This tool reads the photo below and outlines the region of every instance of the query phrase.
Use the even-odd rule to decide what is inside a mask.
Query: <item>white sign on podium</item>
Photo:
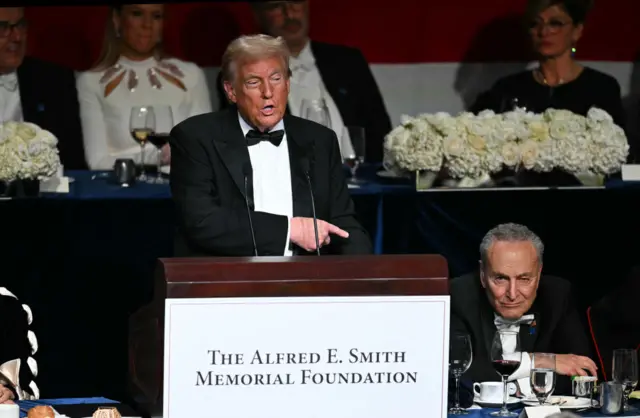
[[[402,418],[447,417],[449,323],[449,296],[394,296],[390,297],[316,297],[166,299],[163,418],[192,418],[206,416],[230,418],[327,418]]]

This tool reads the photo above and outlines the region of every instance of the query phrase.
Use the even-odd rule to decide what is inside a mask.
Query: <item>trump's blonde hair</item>
[[[278,58],[282,59],[284,65],[286,78],[290,76],[289,64],[290,52],[285,42],[282,37],[274,37],[264,34],[258,34],[256,35],[244,35],[237,38],[230,42],[223,55],[221,68],[222,80],[230,83],[234,83],[238,65],[245,63],[254,62],[263,59],[274,58]]]

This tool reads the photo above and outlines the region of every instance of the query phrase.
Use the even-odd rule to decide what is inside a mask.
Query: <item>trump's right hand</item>
[[[290,228],[290,241],[307,251],[315,251],[317,248],[316,244],[313,218],[295,217],[291,219]],[[349,233],[328,222],[319,219],[317,220],[318,236],[318,240],[321,247],[330,243],[330,235],[333,234],[345,238],[349,238]]]

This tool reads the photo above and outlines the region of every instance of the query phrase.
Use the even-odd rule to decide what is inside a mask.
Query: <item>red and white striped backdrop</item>
[[[444,0],[434,1],[416,0],[374,1],[366,0],[311,0],[311,36],[316,40],[355,46],[361,49],[371,64],[394,123],[399,120],[400,115],[439,110],[456,112],[499,77],[523,69],[530,58],[520,19],[526,0]],[[165,36],[168,51],[177,57],[195,62],[206,68],[210,79],[215,77],[220,58],[228,41],[242,33],[251,33],[257,30],[248,3],[187,3],[169,5]],[[586,64],[613,75],[620,82],[624,96],[631,103],[633,94],[640,94],[640,63],[634,74],[633,63],[640,55],[640,0],[596,0],[596,6],[588,19],[584,38],[577,47],[577,57]],[[101,6],[52,7],[29,7],[26,14],[30,20],[29,49],[31,54],[81,70],[88,68],[98,54],[108,9]]]

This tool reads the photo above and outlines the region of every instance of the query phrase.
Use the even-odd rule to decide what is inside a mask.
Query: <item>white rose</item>
[[[515,167],[520,161],[520,151],[518,145],[514,142],[506,142],[501,149],[501,155],[505,165],[511,168]]]
[[[535,141],[530,140],[524,142],[520,147],[521,162],[526,169],[531,170],[534,168],[538,159],[539,152],[538,145]]]

